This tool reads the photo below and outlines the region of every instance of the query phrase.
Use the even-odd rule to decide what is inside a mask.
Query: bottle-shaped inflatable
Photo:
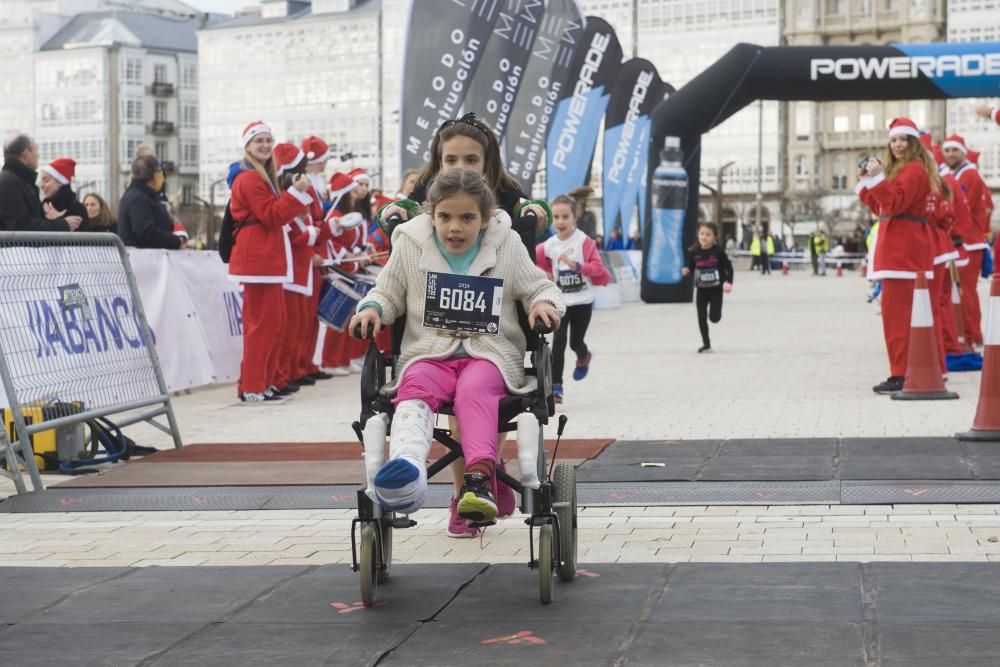
[[[682,281],[682,269],[684,265],[683,231],[687,202],[688,181],[686,171],[682,165],[683,155],[678,137],[666,136],[660,162],[653,175],[652,190],[652,213],[647,247],[644,254],[647,281],[657,284],[676,284]]]

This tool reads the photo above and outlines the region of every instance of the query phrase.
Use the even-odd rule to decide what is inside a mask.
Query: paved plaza
[[[582,570],[606,579],[583,579],[556,588],[596,586],[598,600],[633,587],[659,591],[651,607],[622,610],[602,652],[573,659],[580,664],[763,664],[767,655],[777,664],[986,664],[1000,630],[994,619],[960,619],[948,610],[962,608],[962,580],[997,581],[1000,556],[1000,504],[910,503],[903,504],[769,503],[765,492],[758,502],[630,505],[624,497],[581,507],[578,557]],[[271,650],[248,642],[258,607],[269,608],[272,592],[314,582],[316,601],[293,595],[287,605],[354,605],[356,578],[350,571],[352,509],[156,511],[73,511],[73,499],[63,499],[67,512],[22,512],[0,501],[0,565],[36,584],[45,608],[0,621],[0,657],[31,655],[24,642],[39,633],[76,633],[62,618],[90,595],[114,605],[114,591],[152,591],[167,609],[200,603],[191,582],[233,581],[232,597],[210,614],[167,614],[169,633],[144,635],[133,644],[108,649],[123,664],[233,664],[225,642],[242,643],[242,664],[268,664],[277,649],[308,664],[414,664],[463,664],[471,653],[456,649],[433,660],[432,640],[449,627],[448,604],[468,604],[461,581],[502,576],[523,599],[503,601],[501,608],[539,620],[552,610],[554,626],[497,627],[496,661],[503,665],[525,659],[508,644],[533,644],[518,632],[549,633],[539,655],[577,655],[584,648],[567,645],[563,626],[575,617],[557,600],[540,612],[532,584],[537,575],[526,567],[530,542],[522,516],[515,515],[486,530],[482,539],[458,540],[446,538],[447,511],[438,505],[417,513],[418,527],[394,532],[394,578],[380,592],[389,607],[420,593],[421,577],[453,587],[455,596],[432,613],[412,610],[411,625],[386,616],[384,633],[336,628],[319,643],[292,647],[305,630],[294,629]],[[596,313],[589,338],[595,357],[589,378],[566,386],[567,438],[615,440],[618,453],[632,441],[748,441],[744,439],[829,439],[840,444],[833,461],[843,471],[842,443],[857,438],[923,438],[921,455],[940,462],[928,437],[945,438],[970,426],[978,396],[979,373],[953,374],[948,381],[960,400],[928,403],[899,402],[873,395],[870,386],[887,375],[877,304],[866,304],[866,283],[856,276],[816,278],[802,273],[765,277],[740,271],[720,324],[713,328],[714,353],[701,355],[693,305],[631,305]],[[251,409],[238,406],[232,385],[175,396],[174,403],[184,441],[189,444],[350,442],[359,404],[357,375],[304,388],[288,404]],[[793,592],[764,596],[760,587],[734,592],[735,611],[713,608],[687,640],[668,639],[690,590],[673,599],[663,577],[700,576],[696,564],[790,569],[720,571],[727,577],[801,578],[812,606],[801,629],[814,648],[800,648],[789,613]],[[882,581],[900,585],[911,576],[929,577],[959,597],[898,628],[877,617],[875,567],[930,568],[886,571]],[[916,636],[947,636],[946,623],[962,621],[966,651],[920,649],[930,662],[913,662]],[[167,449],[170,441],[153,429],[137,426],[129,432],[140,443]],[[713,618],[748,643],[747,653],[709,631]],[[862,602],[830,612],[823,605],[852,589]],[[895,602],[904,608],[918,592],[907,589]],[[770,606],[765,618],[750,612],[756,601]],[[357,653],[337,653],[339,645],[366,646]],[[649,626],[667,634],[649,644]],[[575,591],[562,604],[585,604]],[[465,651],[487,651],[478,638]],[[45,475],[50,486],[66,479]],[[673,656],[657,661],[657,649]],[[815,651],[831,647],[821,660]]]

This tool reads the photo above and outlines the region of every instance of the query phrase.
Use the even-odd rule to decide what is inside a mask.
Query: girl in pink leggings
[[[495,196],[481,176],[472,171],[453,169],[438,175],[429,189],[425,213],[397,227],[392,239],[393,253],[349,325],[374,334],[400,317],[407,318],[397,376],[399,383],[386,388],[395,395],[389,458],[374,479],[375,494],[384,509],[412,513],[422,506],[427,490],[426,463],[431,444],[435,414],[443,403],[453,402],[462,440],[466,471],[458,503],[459,516],[477,523],[492,523],[498,512],[491,486],[498,455],[497,436],[499,400],[509,394],[528,394],[534,389],[534,379],[524,375],[525,338],[517,319],[515,302],[523,303],[532,326],[537,319],[556,328],[565,309],[560,291],[533,263],[505,212],[495,209]]]

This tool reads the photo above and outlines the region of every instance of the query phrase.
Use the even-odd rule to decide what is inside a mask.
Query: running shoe
[[[904,377],[900,376],[890,376],[887,380],[873,387],[873,391],[878,394],[891,394],[903,390],[904,381]]]
[[[587,376],[589,369],[589,365],[592,359],[592,353],[588,351],[586,358],[581,360],[577,360],[573,373],[573,379],[576,381],[581,381]]]
[[[552,387],[553,399],[556,404],[561,404],[563,401],[563,384],[553,384]]]
[[[459,516],[457,507],[458,505],[458,498],[452,498],[450,502],[450,513],[447,533],[448,537],[455,538],[472,538],[478,536],[480,529],[476,527],[469,526],[466,520]]]
[[[482,524],[488,524],[494,522],[497,516],[498,510],[496,502],[491,491],[491,479],[481,474],[473,473],[464,475],[464,482],[457,505],[458,514],[464,519]]]

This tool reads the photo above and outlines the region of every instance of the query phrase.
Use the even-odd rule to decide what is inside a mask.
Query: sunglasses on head
[[[468,125],[478,130],[488,137],[487,133],[488,131],[481,123],[478,119],[477,113],[469,112],[464,115],[460,118],[447,120],[439,126],[438,133],[456,124],[461,123]]]

